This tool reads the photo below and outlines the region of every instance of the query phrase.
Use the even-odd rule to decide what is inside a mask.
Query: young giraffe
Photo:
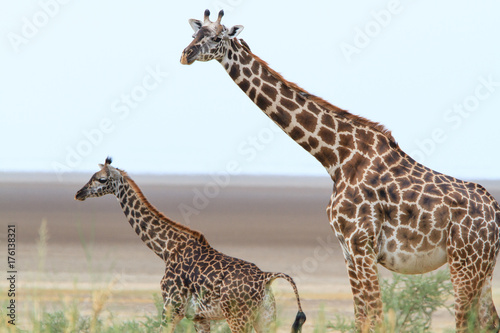
[[[287,81],[253,53],[245,42],[236,38],[244,27],[237,25],[229,29],[220,23],[224,11],[219,12],[218,18],[214,23],[209,20],[210,12],[206,9],[203,22],[193,19],[188,21],[194,30],[193,41],[182,51],[181,64],[191,64],[195,61],[218,60],[235,82],[266,115],[324,166],[334,182],[333,193],[327,211],[332,228],[339,240],[343,250],[353,295],[357,331],[373,330],[382,320],[382,307],[377,268],[377,263],[398,273],[415,274],[429,272],[448,262],[454,287],[456,328],[461,332],[466,330],[469,316],[477,317],[478,327],[498,330],[500,321],[492,300],[491,279],[499,247],[500,208],[498,203],[482,186],[438,173],[417,162],[401,150],[389,131],[381,125],[343,110]]]
[[[164,314],[170,314],[171,332],[174,332],[176,324],[187,314],[192,316],[196,332],[210,332],[210,320],[226,320],[232,332],[250,332],[252,325],[256,332],[268,332],[276,318],[275,301],[269,284],[276,278],[283,278],[290,283],[295,293],[299,310],[292,328],[292,332],[299,332],[306,318],[302,310],[296,285],[291,277],[283,273],[263,272],[255,265],[246,261],[228,256],[212,248],[202,234],[169,219],[150,204],[134,181],[123,171],[110,165],[112,160],[108,156],[104,165],[100,164],[100,171],[96,172],[85,186],[77,192],[75,199],[82,201],[90,197],[98,197],[108,194],[115,194],[130,224],[142,241],[166,263],[165,275],[161,281],[161,287],[164,304]]]

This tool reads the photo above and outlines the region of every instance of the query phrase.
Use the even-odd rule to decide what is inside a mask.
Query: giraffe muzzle
[[[191,65],[197,59],[195,59],[198,53],[199,52],[195,51],[192,47],[187,47],[187,48],[183,50],[180,61],[182,65]]]
[[[75,197],[75,200],[82,201],[84,201],[86,198],[87,191],[83,189],[81,189],[76,193]]]

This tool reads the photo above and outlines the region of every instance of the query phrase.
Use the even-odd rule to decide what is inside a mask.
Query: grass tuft
[[[418,275],[405,275],[393,273],[392,279],[381,279],[381,288],[384,316],[384,324],[376,330],[379,332],[407,332],[416,333],[430,332],[433,314],[439,309],[445,309],[452,312],[453,304],[450,300],[453,295],[453,288],[448,270],[440,270],[435,273]],[[353,319],[348,319],[341,316],[337,316],[334,321],[328,327],[339,332],[350,332],[354,331],[355,324]]]

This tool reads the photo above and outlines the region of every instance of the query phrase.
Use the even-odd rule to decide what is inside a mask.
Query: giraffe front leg
[[[164,328],[166,332],[168,332],[173,333],[175,330],[178,323],[183,319],[184,315],[184,313],[177,308],[168,304],[164,304],[164,307],[162,313],[162,320],[160,328],[160,330],[162,333]]]
[[[166,331],[172,333],[174,332],[178,323],[183,319],[184,315],[184,308],[183,304],[180,299],[173,298],[165,292],[162,292],[163,302],[164,302],[162,314],[162,318],[160,328],[160,332]]]
[[[327,213],[333,230],[337,237],[342,248],[347,268],[353,296],[356,332],[373,332],[376,328],[381,326],[383,319],[382,302],[378,275],[376,254],[374,250],[374,245],[377,233],[377,225],[364,224],[360,229],[359,222],[351,209],[346,211],[342,206],[353,207],[344,203],[351,201],[338,196],[336,196],[335,190],[327,209]]]
[[[359,236],[353,235],[348,242],[343,244],[346,264],[353,296],[355,318],[356,330],[359,332],[372,332],[376,329],[381,327],[383,320],[383,312],[380,287],[378,276],[377,263],[375,256],[364,236]]]

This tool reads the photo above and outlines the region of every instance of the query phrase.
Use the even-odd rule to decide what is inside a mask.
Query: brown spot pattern
[[[265,316],[271,318],[275,316],[275,305],[269,285],[275,278],[283,278],[290,283],[297,299],[299,311],[303,316],[296,285],[292,278],[284,273],[264,272],[252,263],[223,254],[211,247],[202,234],[169,219],[148,202],[137,185],[122,170],[112,168],[114,182],[97,196],[118,193],[117,197],[126,217],[134,230],[144,243],[165,262],[165,273],[161,283],[161,288],[165,314],[177,316],[171,320],[175,322],[184,318],[184,311],[190,301],[195,303],[192,314],[195,322],[199,327],[208,327],[211,320],[220,320],[218,313],[222,313],[227,321],[231,330],[241,332],[249,328],[257,317]],[[101,187],[101,183],[92,180],[77,193],[97,193],[89,191],[92,188]],[[263,310],[262,304],[267,299],[273,299]]]
[[[466,313],[471,299],[481,299],[482,304],[491,304],[476,316],[484,329],[488,325],[498,330],[500,326],[500,320],[493,307],[490,295],[481,295],[478,289],[492,273],[499,247],[500,207],[494,198],[481,186],[440,174],[418,163],[401,150],[390,133],[382,126],[338,108],[285,80],[260,59],[238,43],[233,41],[229,44],[235,64],[223,64],[229,74],[258,106],[304,148],[312,153],[327,169],[335,183],[334,192],[328,211],[332,227],[342,241],[356,308],[357,331],[362,331],[366,322],[371,325],[381,318],[382,311],[376,266],[377,258],[384,262],[386,254],[376,253],[382,248],[397,255],[388,264],[392,269],[397,270],[396,257],[403,263],[411,263],[412,257],[439,249],[446,249],[448,263],[458,296],[455,301],[457,331],[466,331]],[[379,244],[385,240],[388,244]]]
[[[303,126],[305,130],[311,132],[316,128],[317,124],[317,118],[312,114],[306,111],[300,112],[302,113],[297,114],[296,118],[297,122]]]

